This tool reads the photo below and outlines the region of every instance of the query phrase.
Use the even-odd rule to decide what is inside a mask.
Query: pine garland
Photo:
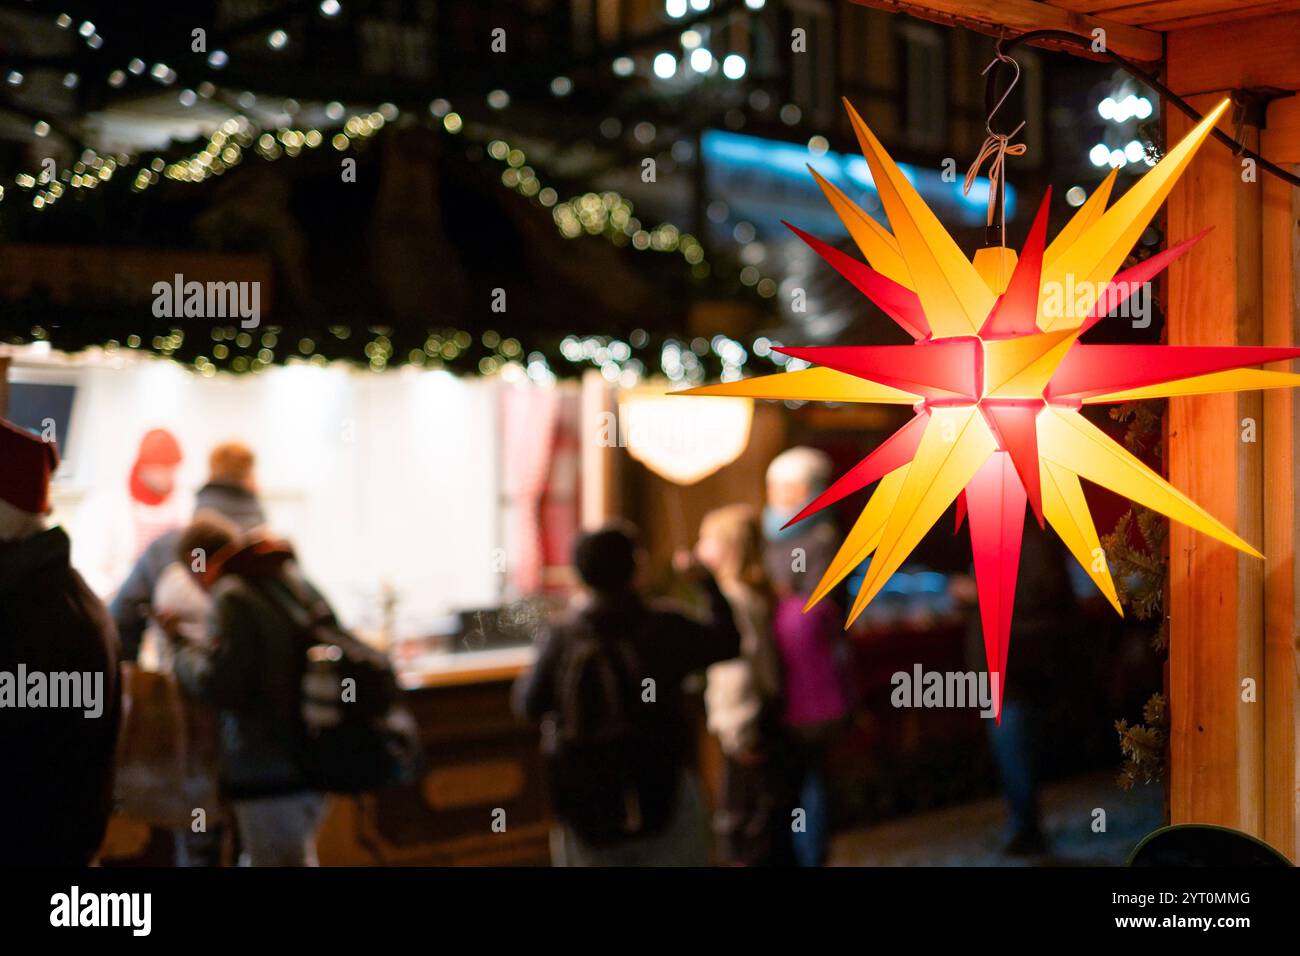
[[[1121,751],[1125,759],[1116,783],[1123,789],[1128,790],[1138,783],[1151,783],[1163,780],[1166,772],[1169,729],[1168,701],[1162,693],[1155,693],[1146,703],[1143,710],[1143,723],[1130,726],[1125,719],[1116,720],[1115,728],[1119,735]]]
[[[1103,547],[1110,563],[1119,600],[1139,620],[1148,621],[1159,617],[1159,623],[1151,647],[1162,656],[1168,653],[1169,622],[1163,608],[1169,565],[1167,546],[1169,519],[1147,508],[1132,504],[1110,533],[1102,538]],[[1125,791],[1137,784],[1163,781],[1167,769],[1169,726],[1168,700],[1161,692],[1150,696],[1143,710],[1143,722],[1131,725],[1124,718],[1114,722],[1124,760],[1117,782]],[[1162,451],[1162,430],[1165,402],[1137,401],[1111,408],[1111,420],[1127,423],[1123,444],[1136,456],[1149,452],[1160,458]]]

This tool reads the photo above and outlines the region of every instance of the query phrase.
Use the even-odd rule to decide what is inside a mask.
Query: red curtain
[[[560,406],[560,395],[556,388],[524,384],[504,386],[502,397],[502,449],[503,489],[510,506],[509,519],[512,525],[508,539],[513,544],[507,555],[507,577],[515,593],[534,593],[541,589],[544,558],[540,508],[549,477]]]

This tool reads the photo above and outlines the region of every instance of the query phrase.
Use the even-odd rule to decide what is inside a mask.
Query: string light
[[[501,176],[502,184],[552,209],[552,217],[560,234],[571,240],[583,235],[603,236],[614,245],[631,247],[639,251],[679,252],[690,266],[692,275],[700,280],[709,274],[711,266],[705,261],[703,247],[696,238],[670,223],[662,223],[648,230],[634,214],[632,203],[614,189],[600,193],[588,192],[561,202],[554,189],[543,184],[532,167],[526,165],[525,151],[510,146],[506,141],[498,139],[487,144],[487,155],[507,165]]]

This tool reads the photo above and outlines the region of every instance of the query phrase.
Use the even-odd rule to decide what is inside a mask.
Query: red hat
[[[157,505],[166,500],[167,495],[159,494],[144,484],[140,476],[141,469],[148,466],[176,466],[183,460],[179,444],[171,433],[164,429],[153,429],[143,435],[137,456],[132,468],[129,480],[130,493],[135,500],[147,505]]]
[[[154,429],[145,433],[142,437],[136,461],[136,465],[176,465],[182,461],[182,454],[178,442],[170,432],[164,429]]]
[[[47,441],[0,418],[0,499],[26,513],[42,515],[50,510],[48,491],[51,478],[59,463],[59,456],[55,442]]]

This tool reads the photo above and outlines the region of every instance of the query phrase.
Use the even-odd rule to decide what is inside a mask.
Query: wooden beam
[[[1286,90],[1300,89],[1300,15],[1296,14],[1263,16],[1174,31],[1167,34],[1168,58],[1167,84],[1180,95],[1271,85]]]
[[[1136,1],[1134,0],[1051,0],[1051,5],[1075,12],[1091,14],[1107,13],[1110,9],[1121,7]]]
[[[1100,15],[1118,22],[1155,29],[1157,23],[1173,23],[1172,30],[1198,25],[1195,21],[1209,16],[1217,21],[1249,18],[1273,11],[1265,10],[1257,12],[1255,8],[1268,5],[1262,0],[1251,0],[1232,2],[1225,0],[1152,0],[1135,4],[1130,1],[1124,5],[1102,9],[1101,5],[1083,12]],[[1290,9],[1294,10],[1297,4],[1292,0]],[[1053,5],[1068,6],[1054,1]]]
[[[852,0],[862,5],[946,24],[960,26],[995,36],[1005,31],[1020,33],[1043,29],[1064,30],[1089,38],[1095,28],[1105,29],[1107,46],[1112,51],[1130,59],[1145,62],[1159,61],[1163,55],[1163,38],[1159,33],[1084,14],[1073,12],[1033,0]],[[1081,53],[1080,48],[1063,46],[1068,52]]]
[[[1293,0],[1275,0],[1275,2],[1255,4],[1245,8],[1233,7],[1199,15],[1174,17],[1148,21],[1142,24],[1145,28],[1165,32],[1201,27],[1244,19],[1295,12],[1300,5]]]
[[[1263,600],[1265,564],[1174,522],[1170,531],[1170,810],[1173,823],[1212,823],[1263,836],[1264,716],[1261,697],[1264,680]],[[1243,181],[1240,159],[1214,143],[1201,150],[1168,198],[1167,241],[1172,245],[1211,224],[1216,228],[1169,271],[1167,327],[1169,345],[1253,345],[1262,341],[1261,185]],[[1171,482],[1257,547],[1263,544],[1263,486],[1260,426],[1263,410],[1260,392],[1171,399],[1168,420],[1168,463]],[[1166,142],[1178,142],[1192,125],[1181,113],[1168,110]],[[1220,96],[1193,98],[1192,106],[1208,112]],[[1245,679],[1255,682],[1254,703],[1242,699]],[[1259,135],[1248,127],[1241,134],[1254,149]]]
[[[1098,16],[1163,32],[1278,13],[1288,13],[1300,10],[1300,0],[1048,0],[1052,5],[1071,11]]]

